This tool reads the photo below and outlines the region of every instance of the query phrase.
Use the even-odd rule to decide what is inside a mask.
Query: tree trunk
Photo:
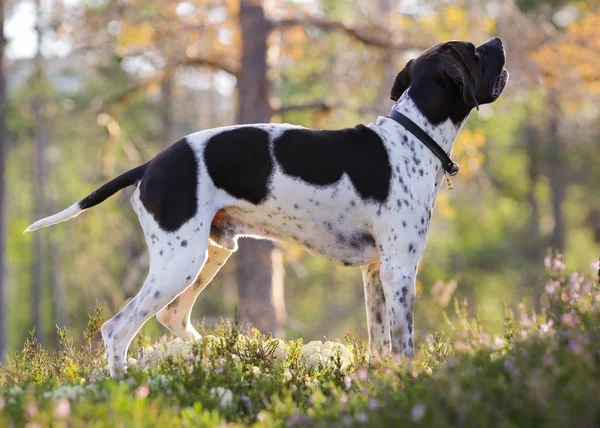
[[[269,31],[269,26],[260,0],[240,0],[239,18],[242,42],[241,71],[238,77],[238,107],[237,122],[241,124],[248,123],[265,123],[271,119],[271,110],[269,102],[270,90],[267,75],[267,38]],[[240,317],[265,332],[275,332],[279,329],[277,323],[272,284],[273,271],[271,253],[275,249],[271,241],[242,239],[236,259],[239,306]]]
[[[392,51],[388,49],[382,49],[380,55],[380,81],[377,100],[378,112],[383,115],[389,113],[390,110],[393,103],[390,99],[390,92],[396,75],[399,70],[395,70],[395,63],[394,59],[397,55]],[[392,10],[392,0],[379,0],[377,14],[382,19],[382,23],[388,25],[387,18]]]
[[[172,109],[173,105],[172,101],[173,97],[173,86],[174,82],[172,77],[168,77],[161,83],[161,97],[159,110],[161,119],[161,131],[159,145],[161,147],[167,147],[173,143],[173,126]]]
[[[552,209],[554,220],[554,227],[551,244],[554,251],[564,252],[565,247],[565,228],[563,212],[563,204],[566,194],[566,185],[563,170],[565,163],[563,146],[559,134],[559,123],[560,107],[555,94],[551,92],[549,103],[549,110],[550,118],[548,130],[549,134],[549,173],[548,175],[550,186],[552,202]]]
[[[6,324],[4,282],[6,277],[5,268],[6,247],[5,230],[6,199],[5,194],[5,165],[6,161],[8,138],[6,124],[6,85],[3,66],[4,62],[5,41],[4,36],[4,25],[5,13],[4,9],[5,5],[4,1],[0,1],[0,361],[5,362],[6,346]]]
[[[33,213],[36,220],[41,218],[45,215],[44,202],[45,153],[49,138],[42,97],[43,85],[43,58],[41,52],[42,31],[41,26],[41,8],[39,2],[37,3],[38,13],[36,29],[37,35],[37,51],[35,59],[35,73],[34,77],[35,93],[31,105],[34,122],[33,168],[34,172],[33,197]],[[35,329],[35,337],[41,345],[44,341],[44,329],[42,312],[43,288],[45,266],[42,238],[44,234],[36,233],[33,237],[33,267],[32,300],[33,322]]]
[[[530,239],[529,258],[532,263],[540,263],[544,249],[542,248],[541,235],[539,226],[540,222],[540,208],[535,196],[535,192],[540,175],[540,152],[538,140],[540,139],[539,133],[533,125],[527,125],[525,129],[525,144],[528,161],[528,174],[529,180],[527,194],[527,200],[531,210],[529,221],[529,227]]]

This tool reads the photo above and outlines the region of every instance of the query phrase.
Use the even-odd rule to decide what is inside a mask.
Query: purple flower
[[[358,379],[363,382],[367,380],[367,370],[363,368],[358,373]]]
[[[378,400],[374,399],[372,399],[368,401],[368,406],[369,410],[373,411],[379,408],[379,404]]]
[[[579,355],[580,354],[583,352],[583,347],[580,343],[573,339],[570,339],[568,345],[569,349],[574,353]]]
[[[577,324],[578,320],[578,318],[573,312],[569,312],[567,313],[562,315],[560,319],[561,323],[569,327],[573,327]]]
[[[559,285],[557,281],[548,281],[550,282],[546,283],[545,288],[546,293],[551,294],[552,294],[555,292]]]
[[[346,390],[350,389],[352,381],[352,378],[349,376],[345,376],[344,379],[344,385]]]
[[[426,405],[422,404],[417,404],[411,411],[411,417],[413,421],[417,422],[422,420],[426,412]]]

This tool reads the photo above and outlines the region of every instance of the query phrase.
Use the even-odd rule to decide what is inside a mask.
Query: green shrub
[[[302,353],[303,341],[293,341],[283,344],[254,330],[243,331],[237,324],[221,326],[208,337],[191,345],[158,343],[146,348],[142,338],[130,356],[143,355],[121,381],[106,378],[102,348],[97,341],[97,332],[102,322],[102,307],[91,316],[83,348],[75,350],[64,331],[59,330],[61,349],[53,354],[39,346],[32,335],[26,340],[22,351],[0,369],[0,426],[34,423],[44,426],[209,426],[221,424],[271,426],[352,426],[357,425],[390,426],[597,426],[600,422],[600,286],[595,280],[576,273],[566,274],[562,258],[549,258],[545,260],[550,276],[542,299],[543,307],[538,313],[519,306],[516,311],[506,309],[503,336],[490,336],[478,319],[470,317],[467,302],[454,301],[454,313],[444,315],[451,334],[434,333],[419,341],[420,349],[412,361],[396,356],[375,354],[368,363],[365,343],[348,334],[343,342],[354,355],[350,361],[339,352],[317,364],[309,362]]]

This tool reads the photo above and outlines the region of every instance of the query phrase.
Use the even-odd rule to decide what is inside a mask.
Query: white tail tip
[[[79,206],[79,201],[71,206],[57,214],[47,217],[36,222],[29,226],[23,233],[31,232],[41,228],[49,226],[65,221],[78,215],[83,211]]]

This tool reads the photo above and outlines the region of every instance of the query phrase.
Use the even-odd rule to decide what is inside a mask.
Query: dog
[[[452,172],[443,162],[472,109],[497,100],[507,83],[506,56],[501,39],[496,37],[478,46],[468,42],[454,41],[438,44],[408,62],[394,80],[390,98],[396,102],[390,113],[409,119],[403,126],[394,116],[378,117],[376,123],[343,130],[314,130],[287,124],[255,124],[210,129],[188,135],[146,163],[121,175],[63,211],[32,224],[26,232],[65,221],[96,205],[127,186],[136,185],[131,201],[141,224],[148,247],[150,263],[148,276],[138,294],[101,328],[111,376],[116,377],[126,369],[126,353],[132,339],[145,322],[155,313],[159,321],[183,341],[201,338],[190,322],[190,313],[196,298],[236,250],[238,237],[247,236],[295,243],[309,252],[347,266],[360,266],[363,278],[370,349],[378,348],[410,356],[414,354],[413,321],[417,267],[427,242],[431,216],[445,172]],[[431,140],[439,153],[425,142]]]

